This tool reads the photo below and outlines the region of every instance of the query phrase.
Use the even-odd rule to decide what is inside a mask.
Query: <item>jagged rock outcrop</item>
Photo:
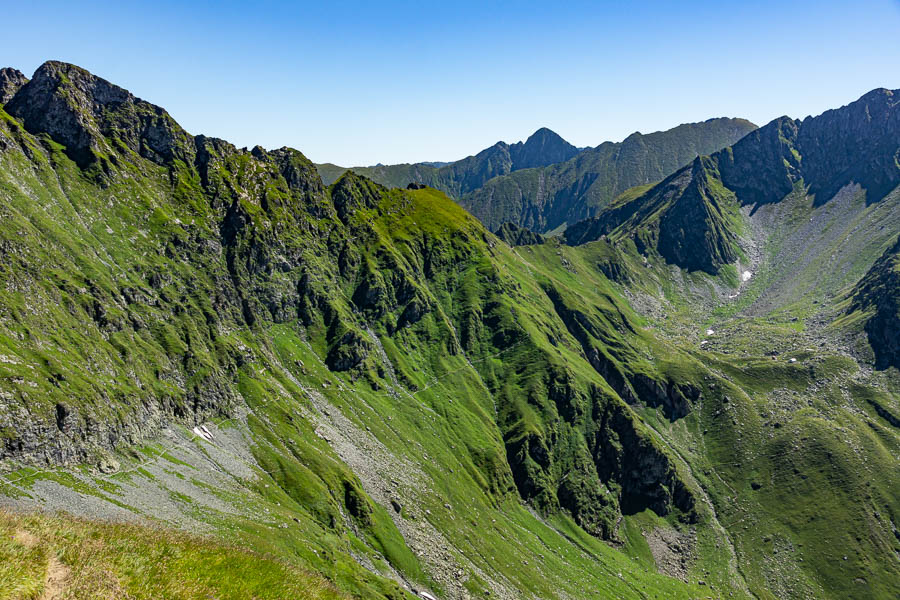
[[[110,157],[117,154],[113,152],[112,139],[118,141],[137,154],[159,164],[167,164],[177,158],[189,164],[193,163],[193,139],[161,108],[140,100],[125,90],[76,66],[55,61],[49,61],[40,67],[29,82],[21,88],[5,106],[6,111],[23,122],[27,130],[34,133],[45,133],[64,146],[69,157],[83,168],[99,161],[108,171]]]
[[[696,502],[692,494],[678,475],[670,458],[655,444],[650,436],[636,428],[632,419],[623,410],[615,410],[604,419],[598,446],[595,450],[599,476],[604,480],[609,479],[621,483],[620,503],[622,512],[632,514],[649,508],[662,516],[677,508],[682,511],[689,522],[697,519],[694,510]]]
[[[883,369],[891,366],[900,368],[900,238],[892,246],[887,249],[855,287],[851,296],[852,302],[847,312],[859,311],[867,315],[864,328],[875,357],[877,367]]]
[[[361,209],[371,209],[376,207],[381,194],[379,186],[370,180],[348,171],[334,185],[332,192],[332,199],[339,218],[346,220],[352,213]]]
[[[548,513],[563,508],[588,532],[606,539],[617,539],[616,523],[620,514],[632,514],[649,508],[662,516],[678,510],[683,519],[690,522],[696,519],[694,496],[678,475],[671,458],[635,420],[628,407],[620,400],[612,398],[596,386],[582,392],[566,375],[552,381],[548,391],[561,420],[550,423],[546,431],[507,438],[507,456],[519,494]],[[567,449],[555,440],[566,440]]]
[[[508,222],[501,225],[495,233],[499,238],[511,246],[515,246],[534,245],[543,243],[545,239],[543,236],[527,229],[518,226]]]
[[[751,133],[732,146],[696,161],[642,194],[607,208],[596,217],[573,225],[566,232],[567,243],[577,245],[609,236],[615,239],[633,238],[640,253],[656,252],[669,262],[689,270],[701,270],[713,274],[738,258],[739,207],[779,202],[802,183],[820,206],[830,200],[839,190],[852,183],[860,185],[866,192],[868,203],[877,202],[900,183],[900,103],[897,92],[879,88],[847,106],[799,121],[784,116]]]
[[[5,67],[0,70],[0,107],[6,104],[18,91],[22,87],[29,81],[23,73],[13,68]]]

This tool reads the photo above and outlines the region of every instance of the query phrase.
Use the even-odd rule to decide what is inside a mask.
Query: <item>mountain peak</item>
[[[855,101],[838,109],[829,110],[816,117],[808,117],[802,121],[798,138],[799,152],[802,157],[803,177],[810,185],[810,192],[816,195],[816,204],[827,203],[844,185],[857,182],[867,193],[867,202],[872,203],[881,199],[900,182],[900,169],[896,161],[900,136],[900,91],[878,88],[865,94]]]
[[[526,139],[525,144],[531,142],[550,139],[565,142],[565,140],[558,134],[552,130],[546,127],[540,127]]]
[[[528,137],[526,141],[510,145],[509,150],[513,166],[512,170],[543,166],[565,161],[572,157],[579,152],[578,148],[570,144],[555,132],[545,127],[541,127]]]
[[[130,102],[137,100],[130,92],[98,76],[83,68],[73,64],[60,61],[51,60],[43,63],[35,72],[30,83],[44,91],[50,91],[49,86],[63,86],[80,92],[74,100],[91,101],[104,105],[108,104]]]
[[[7,67],[0,69],[0,106],[6,104],[15,94],[23,86],[29,81],[23,73],[13,68]]]
[[[58,61],[47,61],[38,68],[30,81],[19,89],[4,108],[8,113],[22,120],[27,130],[33,133],[45,133],[66,148],[67,155],[83,168],[103,159],[109,149],[110,140],[115,137],[136,153],[159,164],[165,163],[177,157],[192,159],[194,144],[193,139],[161,108],[139,99],[126,90],[75,65]],[[110,166],[104,163],[104,170]]]
[[[721,266],[735,262],[737,235],[729,224],[739,219],[737,211],[740,206],[751,206],[754,210],[761,205],[781,202],[801,182],[817,207],[829,202],[846,186],[855,184],[864,191],[867,205],[879,202],[900,184],[900,141],[900,112],[895,91],[877,88],[850,104],[801,121],[783,116],[748,134],[732,145],[710,155],[701,157],[625,205],[609,207],[596,218],[571,226],[567,232],[568,243],[580,244],[606,234],[645,237],[667,261],[687,269],[716,273]]]
[[[900,95],[900,90],[891,90],[887,88],[876,88],[861,96],[857,102],[868,102],[874,100],[885,99],[896,103],[900,98],[896,98],[896,96]]]

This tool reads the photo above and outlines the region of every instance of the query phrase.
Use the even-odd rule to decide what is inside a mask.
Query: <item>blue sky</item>
[[[649,132],[717,116],[740,116],[761,124],[783,114],[801,117],[845,104],[876,87],[900,88],[900,0],[761,2],[698,1],[638,2],[474,2],[168,2],[138,3],[125,0],[113,3],[69,2],[12,3],[5,7],[1,62],[30,74],[47,58],[74,62],[165,108],[190,132],[222,137],[240,146],[294,146],[316,161],[352,165],[458,159],[501,140],[515,142],[546,125],[579,147],[621,140],[633,131]]]

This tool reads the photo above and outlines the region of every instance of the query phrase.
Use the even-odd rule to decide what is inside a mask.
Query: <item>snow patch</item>
[[[745,282],[749,280],[752,276],[753,275],[751,271],[744,270],[742,274],[742,281]]]
[[[206,441],[212,442],[212,436],[205,427],[201,428],[196,426],[191,430],[195,435],[206,440]]]

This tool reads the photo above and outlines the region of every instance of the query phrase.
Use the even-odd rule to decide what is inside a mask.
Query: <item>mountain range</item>
[[[540,128],[525,141],[512,144],[500,142],[476,154],[457,161],[445,163],[422,163],[391,165],[378,165],[374,167],[353,167],[353,171],[385,186],[403,188],[412,183],[424,183],[455,197],[459,197],[479,187],[494,177],[507,174],[513,171],[552,164],[565,161],[579,153],[579,149],[571,145],[554,132],[546,128]],[[328,163],[316,166],[326,185],[332,183],[349,169]]]
[[[389,187],[354,169],[323,181],[323,169],[292,148],[240,150],[226,141],[186,132],[166,111],[77,66],[51,60],[28,78],[11,68],[0,71],[0,524],[0,597],[356,598],[895,598],[900,592],[900,390],[898,341],[900,198],[900,91],[877,89],[847,106],[799,121],[782,117],[758,129],[745,121],[719,119],[579,151],[548,130],[446,166],[379,167]],[[527,202],[501,202],[501,191],[515,187]],[[561,236],[538,235],[567,225]]]
[[[353,167],[353,171],[386,186],[403,188],[412,183],[423,183],[449,194],[494,232],[506,221],[541,233],[564,229],[566,225],[591,216],[625,190],[641,184],[655,183],[702,154],[708,154],[735,142],[757,126],[743,119],[718,118],[699,123],[681,125],[670,130],[643,135],[636,132],[620,143],[606,142],[596,147],[579,150],[548,129],[539,129],[525,141],[511,145],[501,142],[473,156],[436,168],[424,163],[370,167]],[[325,183],[331,183],[348,169],[329,164],[316,166]]]
[[[782,117],[742,138],[739,142],[708,157],[700,157],[646,192],[607,208],[593,219],[583,221],[567,233],[567,240],[578,244],[610,233],[614,239],[621,234],[634,237],[641,247],[651,246],[669,261],[689,270],[701,269],[714,274],[722,267],[735,262],[740,254],[738,239],[741,207],[748,207],[753,213],[765,204],[778,202],[797,188],[812,198],[816,205],[825,205],[840,191],[852,185],[858,186],[868,205],[879,202],[900,183],[896,151],[900,130],[896,92],[879,88],[846,107],[800,121]],[[832,137],[842,140],[838,147],[832,147],[829,142]]]

